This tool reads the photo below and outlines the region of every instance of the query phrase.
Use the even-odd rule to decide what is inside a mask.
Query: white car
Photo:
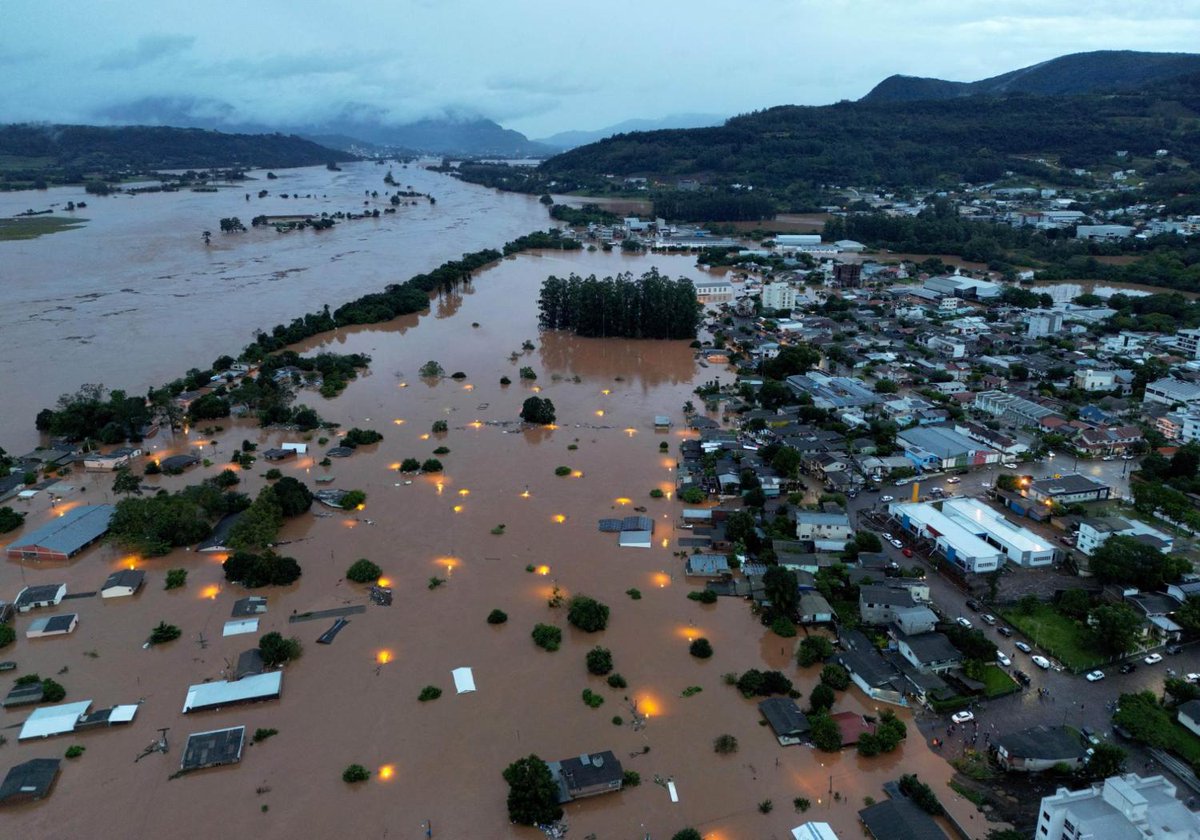
[[[989,482],[985,481],[981,483],[981,487],[984,488],[991,488],[992,484]]]
[[[1030,653],[1032,649],[1028,644],[1022,641],[1017,641],[1013,643],[1017,649],[1025,653]]]
[[[1146,656],[1143,660],[1145,664],[1150,665],[1156,664],[1162,661],[1163,658],[1161,654],[1155,653]]]
[[[947,484],[956,484],[961,482],[961,478],[955,476],[947,479]]]
[[[961,724],[973,721],[975,717],[971,711],[961,711],[953,714],[951,717],[952,722],[956,724]]]
[[[995,625],[997,622],[996,616],[986,613],[981,615],[982,620],[989,625]]]
[[[956,621],[959,625],[965,628],[970,628],[974,625],[965,617],[959,616]]]
[[[1012,663],[1010,657],[1009,657],[1001,651],[997,651],[996,656],[996,661],[1001,665],[1006,667],[1011,666]]]
[[[891,539],[891,544],[897,548],[903,548],[903,542],[898,539]]]
[[[1048,670],[1051,666],[1050,661],[1041,655],[1033,655],[1031,658],[1035,665],[1044,670]]]
[[[1105,678],[1104,672],[1100,670],[1094,670],[1094,671],[1087,673],[1085,677],[1089,682],[1097,682]]]
[[[880,502],[886,503],[894,501],[896,499],[890,495],[880,495]]]
[[[1002,465],[1004,469],[1017,470],[1017,463],[1003,463]]]
[[[1185,680],[1189,683],[1195,684],[1200,682],[1200,673],[1187,673],[1185,676]]]

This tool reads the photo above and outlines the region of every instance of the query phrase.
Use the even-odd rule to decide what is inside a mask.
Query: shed
[[[186,713],[215,709],[238,704],[278,698],[281,692],[282,672],[276,671],[244,678],[240,680],[204,683],[189,686],[182,711]]]
[[[780,744],[785,746],[801,743],[808,734],[811,728],[809,721],[792,699],[785,697],[773,697],[759,702],[758,707],[763,716],[774,732]]]
[[[187,739],[181,763],[181,771],[192,771],[217,766],[239,763],[244,743],[245,725],[224,729],[193,733]]]
[[[24,613],[36,608],[54,606],[58,605],[64,598],[67,590],[65,584],[47,584],[49,585],[26,586],[18,594],[14,602],[14,606],[18,612]]]
[[[307,454],[309,444],[297,442],[283,442],[280,448],[284,450],[289,450],[294,452],[299,455]]]
[[[0,786],[0,805],[16,804],[43,799],[51,792],[60,770],[61,759],[37,758],[16,765],[9,770]]]
[[[18,740],[26,740],[32,738],[42,738],[73,732],[81,717],[85,716],[92,703],[91,699],[75,702],[43,707],[32,712],[23,725],[18,736]]]
[[[0,703],[0,707],[9,708],[37,703],[42,700],[44,693],[43,683],[40,681],[14,686]]]
[[[53,560],[65,561],[105,535],[115,509],[113,505],[102,504],[80,506],[64,512],[51,521],[6,547],[7,556],[12,559]]]
[[[654,425],[656,430],[661,429],[669,429],[672,424],[670,417],[666,415],[655,415],[654,420]]]
[[[225,622],[223,628],[222,636],[224,637],[254,633],[258,632],[259,622],[258,618],[242,618]]]
[[[76,730],[100,726],[108,726],[131,723],[139,708],[139,704],[123,704],[81,715],[76,725]]]
[[[26,635],[28,639],[70,634],[76,629],[78,622],[78,614],[69,613],[34,619],[26,630]]]
[[[109,575],[100,591],[102,598],[124,597],[134,595],[144,584],[145,573],[141,570],[133,569],[123,569]]]
[[[832,622],[836,615],[833,608],[823,596],[815,592],[807,592],[800,595],[799,608],[800,620],[802,624],[827,623]]]

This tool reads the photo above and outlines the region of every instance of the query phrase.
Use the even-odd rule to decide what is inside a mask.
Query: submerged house
[[[559,802],[564,803],[578,799],[621,790],[623,783],[623,767],[610,750],[598,753],[592,754],[585,753],[580,756],[548,763],[552,775],[559,787]]]

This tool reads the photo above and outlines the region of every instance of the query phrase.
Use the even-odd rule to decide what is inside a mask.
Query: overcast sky
[[[353,0],[333,3],[304,0],[248,0],[242,3],[165,0],[92,0],[80,4],[49,0],[0,0],[0,70],[6,79],[0,121],[102,122],[116,114],[146,113],[129,105],[156,99],[234,123],[307,124],[353,110],[377,115],[385,122],[403,122],[448,111],[486,116],[535,138],[562,130],[598,128],[627,119],[687,112],[730,115],[779,104],[820,104],[859,97],[893,72],[971,81],[1069,53],[1100,49],[1200,52],[1200,0],[1058,2],[1054,0],[628,0]]]

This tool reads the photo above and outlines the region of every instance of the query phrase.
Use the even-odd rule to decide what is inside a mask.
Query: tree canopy
[[[539,320],[542,328],[571,330],[580,336],[668,339],[694,339],[700,322],[694,286],[687,278],[672,280],[652,269],[637,279],[628,273],[598,279],[595,275],[584,278],[572,273],[567,279],[551,276],[543,283],[539,298]]]
[[[509,786],[507,805],[510,820],[523,825],[534,825],[554,822],[562,817],[563,810],[558,804],[558,788],[547,764],[534,753],[512,763],[501,773]]]
[[[1115,535],[1110,537],[1092,554],[1089,565],[1092,572],[1104,583],[1129,584],[1146,591],[1154,591],[1162,588],[1165,584],[1177,582],[1182,574],[1191,568],[1191,563],[1181,556],[1166,554],[1132,537]]]

